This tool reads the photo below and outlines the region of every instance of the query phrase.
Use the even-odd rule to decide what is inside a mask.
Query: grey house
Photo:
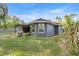
[[[41,18],[39,19],[38,19],[34,21],[33,20],[30,24],[30,32],[32,36],[51,36],[59,34],[62,32],[61,29],[60,25],[58,23],[48,20],[46,20]]]
[[[57,35],[63,32],[62,31],[62,30],[59,24],[55,22],[48,20],[40,18],[40,19],[35,20],[26,25],[21,25],[22,29],[23,27],[23,32],[30,32],[31,36],[50,36]]]

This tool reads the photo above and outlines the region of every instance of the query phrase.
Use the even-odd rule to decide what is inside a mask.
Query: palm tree
[[[71,45],[72,43],[72,48],[71,48],[73,52],[73,54],[77,53],[76,43],[76,39],[75,36],[76,38],[77,28],[77,24],[79,27],[79,23],[78,25],[73,19],[76,15],[77,14],[69,14],[71,15],[66,15],[64,16],[65,24],[63,25],[64,29],[65,37],[66,37],[66,41],[70,43]]]
[[[6,18],[5,20],[7,13],[8,15],[8,9],[6,4],[4,4],[0,3],[0,9],[2,9],[3,13],[0,17],[0,18],[4,19],[2,20],[4,23],[4,30],[6,27]]]
[[[76,36],[77,34],[76,38],[77,46],[79,43],[79,33],[78,35],[79,31],[79,17],[78,20],[76,22]]]
[[[76,22],[77,32],[79,32],[79,17],[78,20]]]

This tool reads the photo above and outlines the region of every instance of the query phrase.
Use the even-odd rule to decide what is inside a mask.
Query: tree
[[[56,19],[58,22],[58,24],[59,22],[61,26],[64,30],[64,33],[65,41],[68,47],[69,46],[70,47],[69,50],[72,55],[79,55],[78,53],[78,49],[77,44],[78,46],[77,41],[79,38],[77,38],[77,32],[79,32],[79,18],[76,22],[75,20],[75,16],[78,16],[75,14],[68,14],[70,15],[65,15],[63,21],[62,18],[57,16]],[[79,42],[79,41],[78,40],[78,42]]]
[[[7,15],[6,18],[6,27],[8,28],[12,28],[21,23],[21,19],[20,21],[19,18],[15,16],[11,16]]]
[[[16,27],[15,26],[21,23],[21,22],[18,17],[14,16],[12,16],[12,21],[14,22],[12,22],[14,29],[15,27],[15,33],[16,31]]]
[[[65,15],[64,18],[65,21],[63,25],[62,25],[64,29],[65,37],[67,43],[71,44],[71,49],[73,53],[72,52],[73,56],[75,54],[77,54],[77,50],[76,37],[77,29],[78,27],[76,26],[79,26],[79,24],[75,21],[74,20],[74,16],[75,18],[76,14],[72,14],[68,15]]]
[[[1,20],[0,21],[3,21],[4,25],[4,30],[6,27],[6,16],[8,12],[8,9],[6,4],[1,4],[0,2],[0,8],[2,11],[2,15],[0,16]]]
[[[59,24],[60,25],[59,27],[60,31],[59,29],[59,34],[62,34],[63,30],[62,23],[62,18],[58,16],[57,15],[56,20]],[[61,29],[62,29],[62,30],[61,31]]]
[[[56,20],[59,24],[60,23],[62,22],[62,18],[58,16],[57,15]]]

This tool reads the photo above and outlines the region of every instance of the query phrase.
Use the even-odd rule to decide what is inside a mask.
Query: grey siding
[[[32,36],[37,36],[38,32],[37,31],[37,25],[39,24],[34,24],[35,26],[35,32],[32,32],[32,29],[30,27],[30,32]]]
[[[62,34],[63,32],[63,30],[61,26],[59,26],[59,34]]]
[[[47,31],[46,35],[49,36],[55,35],[55,31],[54,26],[55,25],[47,24]]]
[[[30,29],[32,37],[33,36],[51,36],[55,35],[55,30],[54,25],[50,24],[45,24],[45,33],[43,34],[39,34],[38,29],[38,24],[35,24],[35,32],[31,32],[33,31]]]

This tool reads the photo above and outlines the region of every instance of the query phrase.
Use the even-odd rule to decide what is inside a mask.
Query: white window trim
[[[44,31],[42,32],[39,31],[40,27],[39,29],[39,24],[43,24],[43,23],[39,23],[38,26],[38,33],[41,34],[45,34],[45,25],[44,23],[44,29],[43,28]]]
[[[36,25],[34,24],[30,26],[32,27],[31,28],[31,32],[33,32],[33,34],[35,32],[36,32],[36,27]],[[35,31],[34,32],[33,31],[32,30],[35,29]],[[33,25],[34,25],[35,27],[33,27]]]

